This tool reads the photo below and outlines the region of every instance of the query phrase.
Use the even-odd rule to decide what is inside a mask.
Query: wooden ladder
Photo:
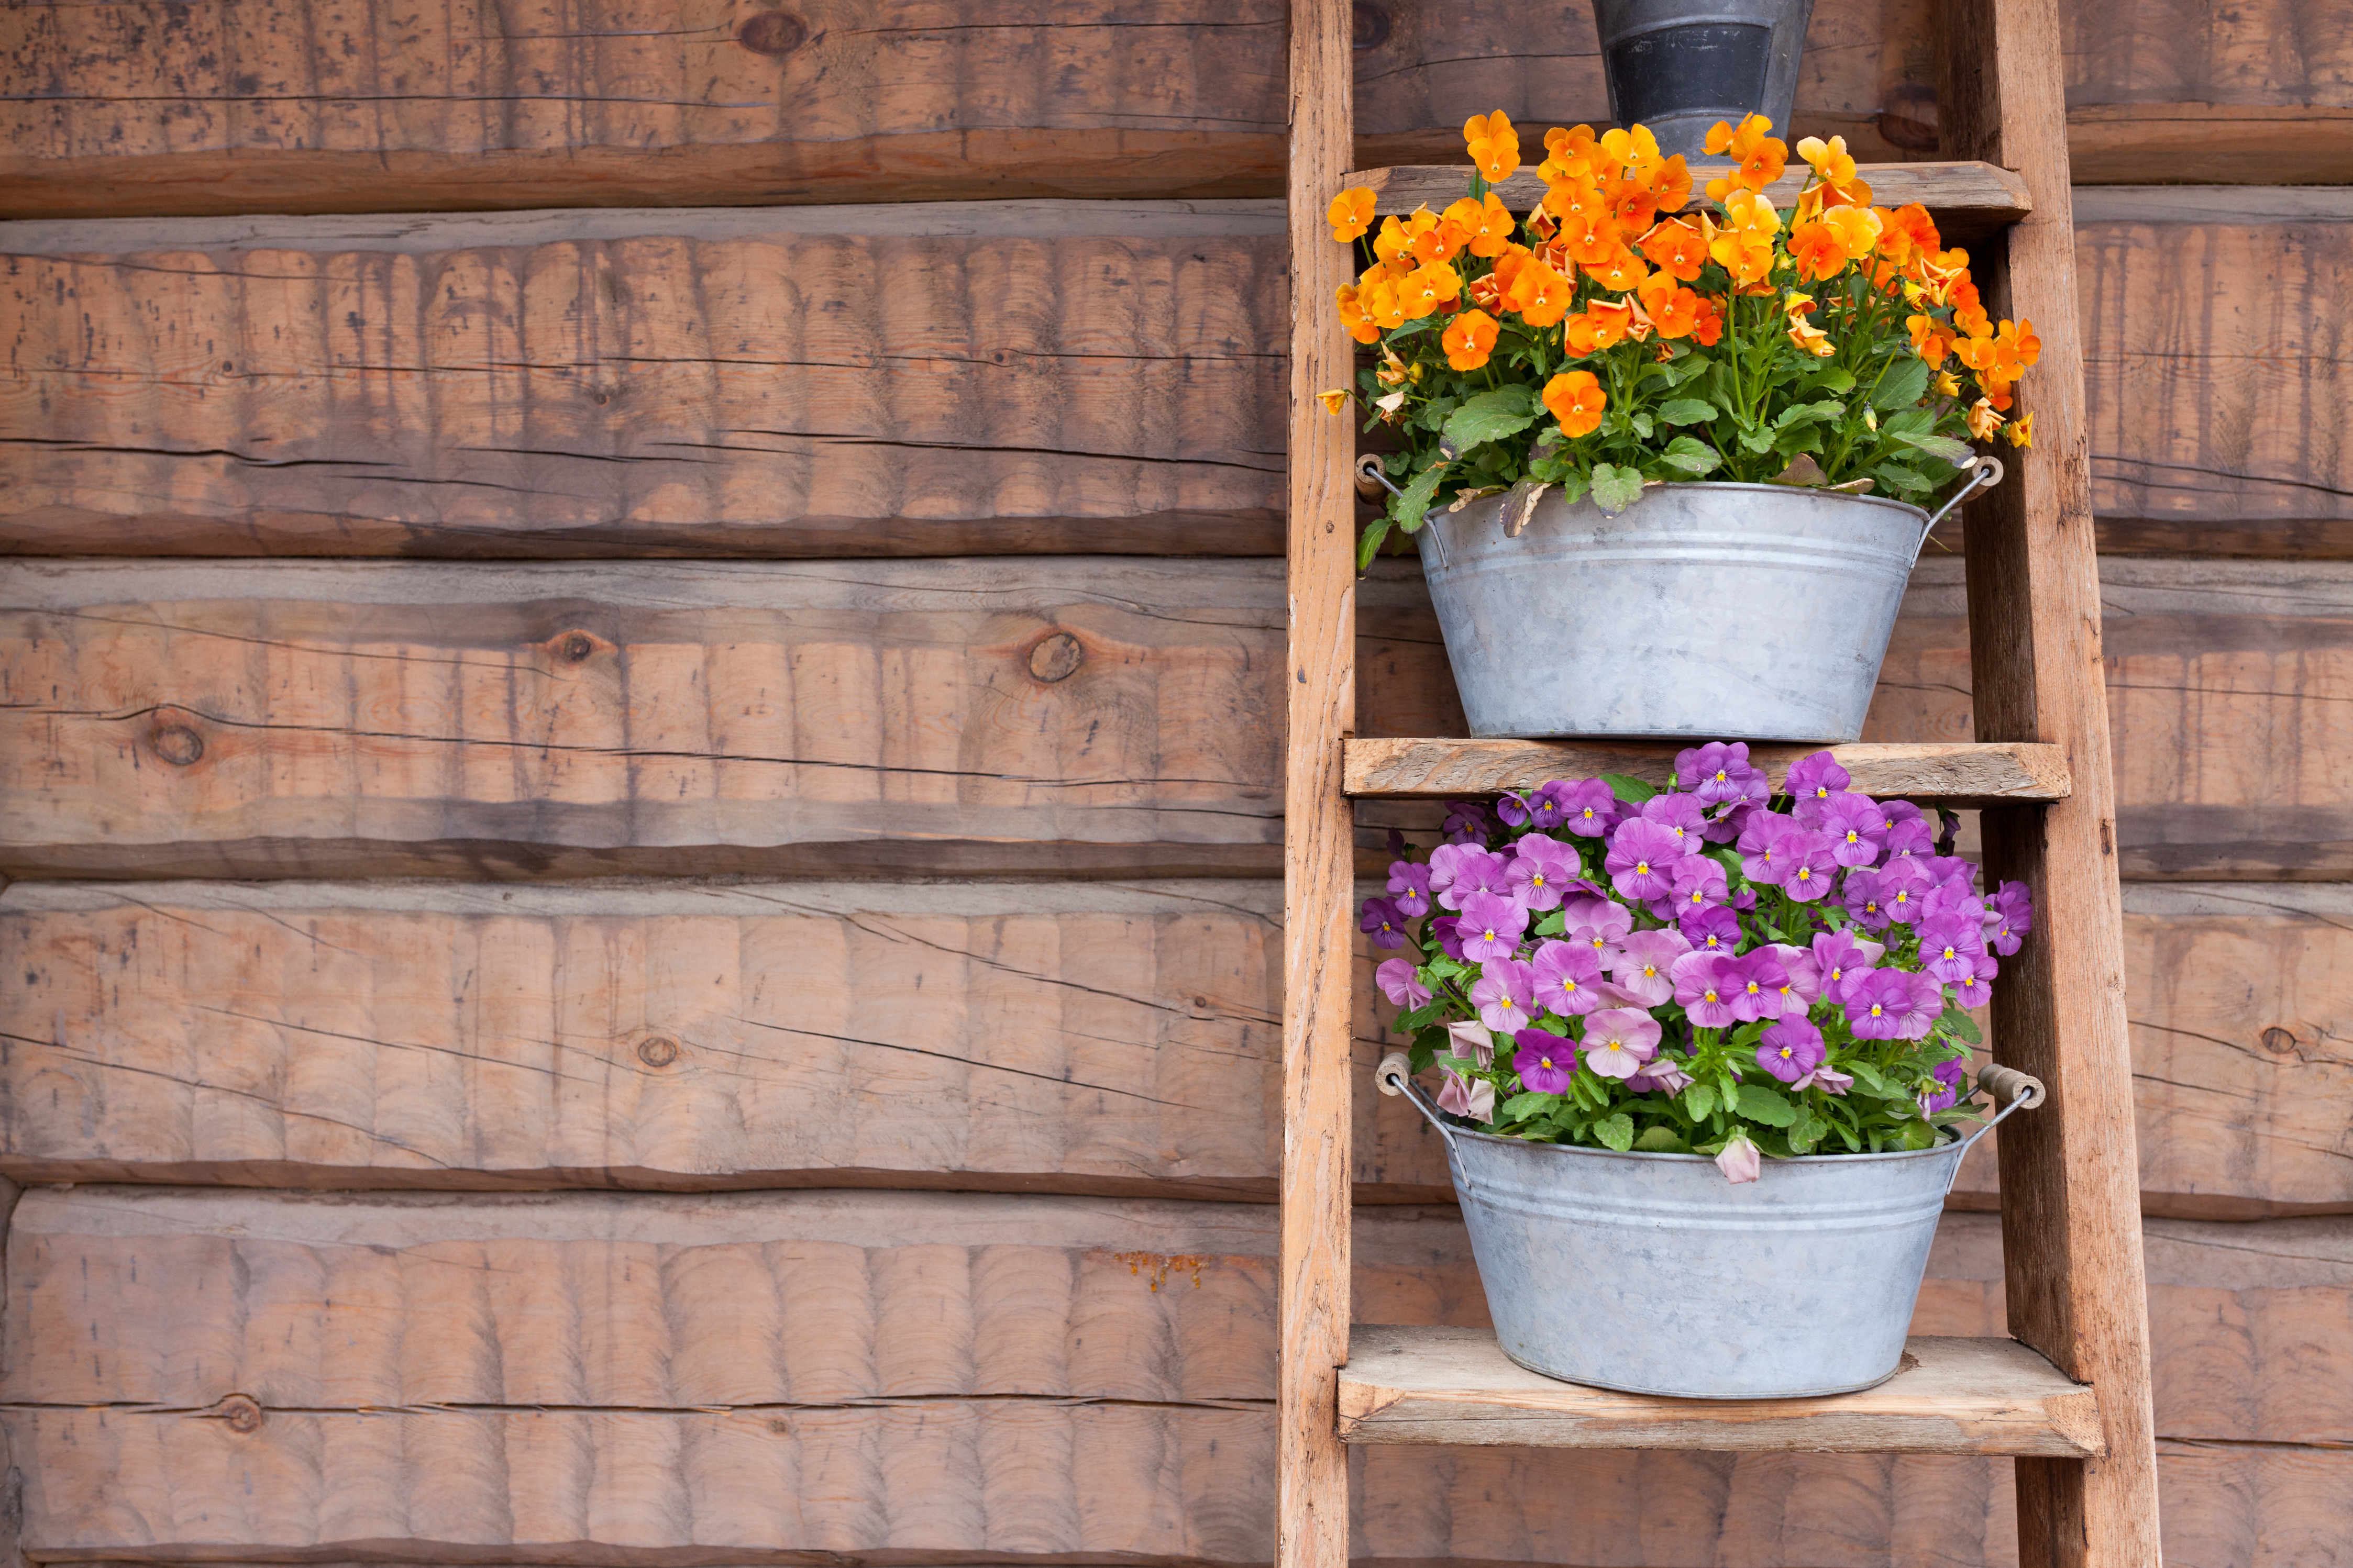
[[[1914,1340],[1912,1366],[1875,1390],[1833,1398],[1721,1404],[1609,1394],[1522,1373],[1479,1331],[1350,1328],[1351,1100],[1370,1077],[1352,1053],[1353,799],[1477,795],[1595,773],[1603,764],[1662,776],[1672,749],[1460,741],[1355,741],[1353,425],[1324,413],[1314,395],[1353,383],[1353,345],[1331,304],[1353,251],[1331,241],[1324,209],[1345,185],[1374,185],[1383,212],[1407,210],[1439,180],[1453,194],[1459,171],[1354,171],[1349,0],[1292,0],[1288,212],[1292,273],[1288,566],[1289,606],[1278,1568],[1343,1568],[1348,1554],[1348,1445],[1377,1442],[2012,1455],[2023,1563],[2032,1568],[2158,1564],[2158,1501],[2110,752],[2103,682],[2060,42],[2055,0],[1940,0],[1937,101],[1947,164],[1877,166],[1864,174],[1890,198],[1924,200],[1956,237],[1978,238],[1973,267],[1995,314],[2032,319],[2043,347],[2030,387],[2034,447],[2012,456],[2010,481],[1969,506],[1965,544],[1977,744],[1840,748],[1858,791],[1980,806],[1987,879],[2024,880],[2037,900],[2036,929],[1995,988],[1992,1038],[2001,1059],[2042,1079],[2051,1100],[1999,1138],[2008,1322],[2014,1340]]]

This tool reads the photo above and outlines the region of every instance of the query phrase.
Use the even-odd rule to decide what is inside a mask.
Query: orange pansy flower
[[[1652,264],[1685,282],[1696,281],[1708,258],[1706,241],[1698,226],[1689,220],[1671,219],[1660,222],[1638,241],[1644,257]]]
[[[1378,329],[1367,318],[1359,301],[1360,289],[1356,284],[1343,284],[1336,291],[1338,311],[1343,322],[1355,341],[1368,343],[1377,341],[1380,334]]]
[[[1613,253],[1599,262],[1586,265],[1585,271],[1606,289],[1623,290],[1636,287],[1649,275],[1650,269],[1639,255],[1621,243]]]
[[[1398,297],[1407,320],[1421,320],[1437,310],[1443,303],[1458,299],[1461,289],[1461,279],[1451,267],[1439,261],[1417,268],[1398,285]]]
[[[1558,422],[1565,436],[1573,438],[1592,433],[1599,425],[1608,401],[1598,378],[1588,371],[1574,370],[1552,376],[1544,389],[1541,399]]]
[[[1803,221],[1793,226],[1788,242],[1789,252],[1796,264],[1799,279],[1807,282],[1829,279],[1845,268],[1848,257],[1838,235],[1825,221]]]
[[[1472,116],[1464,124],[1464,135],[1470,158],[1483,178],[1493,183],[1508,179],[1519,167],[1520,156],[1516,132],[1504,111],[1498,110],[1491,114]]]
[[[1915,353],[1933,368],[1942,363],[1952,350],[1952,342],[1934,317],[1925,314],[1914,314],[1905,318]]]
[[[1476,370],[1486,363],[1497,339],[1498,322],[1481,310],[1470,310],[1460,314],[1443,331],[1441,344],[1451,367],[1459,372]]]
[[[1333,200],[1327,210],[1327,219],[1333,229],[1335,242],[1351,242],[1364,235],[1370,226],[1374,214],[1375,195],[1369,188],[1355,187],[1344,191]]]
[[[1529,325],[1541,328],[1557,324],[1566,313],[1575,290],[1569,280],[1542,263],[1531,263],[1516,269],[1504,297],[1510,309],[1518,312]]]

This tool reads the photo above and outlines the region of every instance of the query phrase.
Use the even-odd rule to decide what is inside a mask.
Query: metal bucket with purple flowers
[[[1470,727],[1473,736],[1740,737],[1752,740],[1849,742],[1859,738],[1909,574],[1931,527],[1969,493],[2000,479],[2001,464],[1986,457],[1970,481],[1936,513],[1878,497],[1777,484],[1683,483],[1650,485],[1631,506],[1611,515],[1588,497],[1570,504],[1526,489],[1430,511],[1418,535],[1421,560]]]
[[[1781,1398],[1849,1392],[1873,1386],[1896,1373],[1944,1200],[1971,1142],[2012,1110],[2040,1102],[2043,1086],[2015,1070],[1988,1064],[1978,1081],[2003,1108],[1976,1131],[1924,1150],[1775,1160],[1767,1179],[1727,1184],[1715,1161],[1702,1155],[1613,1151],[1490,1135],[1443,1111],[1415,1084],[1400,1053],[1381,1063],[1380,1088],[1407,1096],[1440,1132],[1500,1345],[1514,1362],[1548,1377],[1620,1391],[1696,1398]]]

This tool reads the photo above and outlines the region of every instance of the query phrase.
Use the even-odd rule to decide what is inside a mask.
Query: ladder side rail
[[[1314,395],[1353,382],[1354,346],[1332,305],[1335,288],[1350,279],[1352,248],[1333,243],[1324,210],[1353,163],[1352,11],[1347,0],[1293,0],[1290,7],[1288,203],[1291,326],[1288,395],[1288,729],[1285,759],[1282,1097],[1280,1223],[1277,1562],[1280,1568],[1345,1568],[1349,1550],[1348,1458],[1337,1431],[1337,1368],[1346,1361],[1350,1310],[1353,807],[1343,790],[1343,744],[1354,727],[1355,552],[1352,420],[1325,413]]]
[[[2108,1451],[2099,1459],[2020,1458],[2016,1464],[2022,1563],[2029,1568],[2155,1568],[2159,1561],[2157,1476],[2115,822],[2115,785],[2101,659],[2101,604],[2093,528],[2057,0],[1946,0],[1937,6],[1942,155],[1996,163],[2025,176],[2033,207],[1979,272],[1994,313],[2032,320],[2043,345],[2021,402],[2036,416],[2032,449],[2016,454],[2011,482],[1968,506],[1964,529],[1977,739],[2052,742],[2063,748],[2073,793],[2053,805],[1986,810],[1982,821],[1988,877],[2025,880],[2037,899],[2036,930],[1992,987],[1992,1042],[2002,1061],[2042,1079],[2052,1093],[2044,1108],[2002,1130],[1999,1145],[2009,1329],[2070,1375],[2095,1385]]]

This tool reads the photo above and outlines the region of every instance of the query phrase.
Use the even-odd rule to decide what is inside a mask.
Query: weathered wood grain
[[[1353,796],[1436,799],[1533,789],[1550,780],[1621,773],[1663,787],[1674,782],[1672,744],[1481,740],[1368,739],[1348,742],[1346,788]],[[1851,774],[1851,789],[1877,796],[1902,796],[1966,806],[2065,798],[2068,785],[2064,763],[2053,747],[2030,743],[1856,744],[1829,748]],[[1762,745],[1750,748],[1750,758],[1778,784],[1790,764],[1822,747]]]
[[[1697,1448],[1717,1451],[2000,1454],[2084,1458],[2103,1450],[2097,1402],[2093,1391],[2063,1376],[2037,1353],[2008,1338],[1912,1337],[1900,1371],[1862,1393],[1810,1399],[1704,1401],[1620,1394],[1561,1382],[1521,1368],[1506,1356],[1490,1330],[1360,1324],[1351,1331],[1352,1358],[1342,1373],[1339,1414],[1343,1437],[1355,1444],[1528,1446],[1556,1447]]]
[[[1275,1191],[1279,889],[1270,881],[1229,880],[1130,887],[1094,882],[907,889],[808,884],[641,888],[483,885],[15,885],[0,900],[0,1171],[24,1178],[360,1187],[918,1185],[1271,1199]],[[2353,1211],[2353,899],[2334,884],[2129,886],[2126,950],[2144,1213],[2218,1219]],[[1437,1141],[1398,1100],[1361,1093],[1350,1115],[1359,1202],[1441,1199],[1451,1191]],[[1365,950],[1355,967],[1355,1070],[1368,1074],[1386,1040]],[[1992,1173],[1972,1154],[1957,1201],[1989,1202]]]
[[[0,228],[0,425],[10,431],[0,551],[47,553],[533,556],[697,555],[890,556],[1014,551],[1272,553],[1281,537],[1283,290],[1281,214],[1273,204],[1031,202],[780,210],[542,214],[487,217],[23,224]]]
[[[331,1199],[88,1187],[28,1193],[11,1239],[6,1422],[30,1470],[27,1543],[42,1559],[215,1560],[314,1552],[378,1529],[364,1556],[614,1564],[767,1560],[745,1553],[836,1549],[857,1562],[963,1563],[993,1549],[1013,1561],[1079,1542],[1082,1552],[1271,1557],[1271,1468],[1276,1218],[1270,1207],[902,1194]],[[1925,1457],[1562,1453],[1497,1448],[1357,1455],[1357,1557],[1582,1564],[1709,1564],[1735,1548],[1805,1563],[1870,1563],[1907,1549],[1962,1565],[2013,1560],[2006,1466]],[[2306,1561],[2258,1544],[2339,1541],[2353,1519],[2340,1449],[2353,1406],[2353,1359],[2340,1329],[2353,1269],[2344,1221],[2147,1226],[2168,1538],[2168,1560],[2239,1564]],[[1378,1210],[1357,1216],[1357,1299],[1400,1321],[1484,1323],[1461,1223],[1439,1211]],[[2000,1333],[2000,1228],[1989,1215],[1949,1215],[1940,1231],[1915,1332]],[[1068,1475],[1144,1521],[1115,1545],[1056,1489]],[[859,1522],[905,1499],[909,1533],[874,1542]],[[1028,1489],[998,1490],[1020,1449],[1053,1456]],[[336,1484],[354,1511],[338,1523],[310,1500]],[[801,1482],[821,1446],[828,1501]],[[567,1497],[597,1504],[558,1537]],[[409,1491],[408,1513],[384,1513],[391,1487]]]

